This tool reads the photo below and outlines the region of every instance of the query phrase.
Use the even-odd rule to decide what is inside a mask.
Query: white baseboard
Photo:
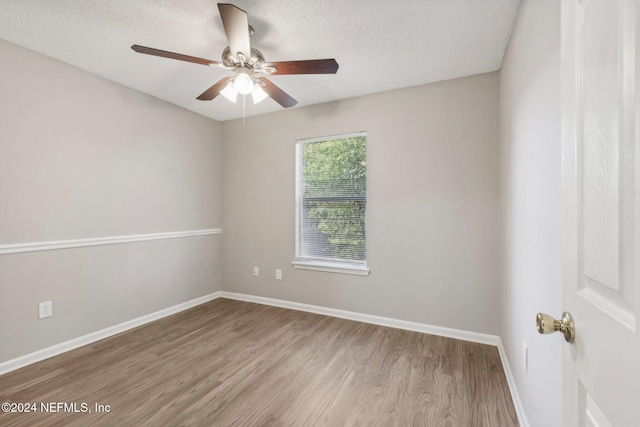
[[[241,294],[222,291],[220,297],[250,302],[308,312],[383,326],[441,336],[468,341],[497,346],[500,340],[498,336],[424,324],[420,323],[366,314],[301,303],[244,294]]]
[[[442,327],[407,321],[307,304],[257,296],[222,291],[218,291],[147,315],[69,340],[5,362],[0,363],[0,375],[28,365],[97,341],[190,308],[221,297],[308,312],[367,323],[407,330],[452,338],[485,344],[499,346],[500,340],[498,336]]]
[[[221,292],[215,292],[162,310],[94,332],[63,342],[5,362],[0,363],[0,375],[63,353],[86,345],[117,334],[142,325],[182,311],[220,297]]]
[[[505,350],[501,339],[499,337],[498,349],[507,381],[511,394],[517,416],[521,427],[531,427],[526,416],[523,403],[520,398],[513,373]]]

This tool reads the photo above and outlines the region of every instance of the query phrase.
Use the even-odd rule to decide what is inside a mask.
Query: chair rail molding
[[[23,243],[13,244],[0,244],[0,255],[4,255],[21,253],[65,249],[115,244],[139,242],[168,239],[192,237],[221,234],[222,230],[218,228],[213,229],[205,229],[171,232],[154,233],[144,234],[115,236],[67,240]]]

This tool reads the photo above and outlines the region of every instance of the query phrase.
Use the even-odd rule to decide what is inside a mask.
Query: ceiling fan
[[[229,45],[223,50],[221,62],[166,51],[138,45],[130,46],[135,52],[184,61],[209,66],[214,66],[233,71],[234,76],[222,78],[199,96],[198,100],[209,101],[221,94],[234,103],[238,94],[247,95],[251,93],[254,103],[258,103],[269,96],[283,107],[288,108],[296,105],[297,101],[265,77],[260,75],[327,74],[335,74],[339,66],[335,59],[327,59],[273,62],[266,62],[261,52],[250,45],[250,38],[254,32],[253,28],[248,24],[248,17],[245,11],[231,4],[219,3],[218,7]]]

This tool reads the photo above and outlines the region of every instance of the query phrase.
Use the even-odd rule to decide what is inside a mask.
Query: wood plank
[[[0,413],[0,426],[162,425],[271,426],[342,426],[351,425],[414,426],[518,426],[517,419],[498,353],[495,347],[297,311],[226,299],[217,299],[191,309],[4,375],[0,377],[0,402],[36,402],[39,413]],[[110,406],[110,413],[41,413],[40,402],[86,403],[92,411],[96,403]]]

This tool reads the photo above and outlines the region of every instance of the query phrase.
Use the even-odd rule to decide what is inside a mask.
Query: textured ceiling
[[[340,66],[337,75],[272,76],[272,81],[299,101],[298,106],[308,105],[498,70],[516,19],[520,0],[234,0],[230,2],[246,11],[255,30],[251,43],[263,53],[267,62],[309,59],[335,58]],[[241,117],[243,109],[241,99],[234,105],[222,97],[209,101],[199,101],[195,98],[220,78],[231,75],[227,70],[134,53],[130,48],[133,43],[218,61],[227,43],[215,0],[0,0],[0,38],[30,49],[201,114],[221,121]],[[246,116],[281,110],[280,106],[270,98],[255,106],[248,97],[246,105]]]

